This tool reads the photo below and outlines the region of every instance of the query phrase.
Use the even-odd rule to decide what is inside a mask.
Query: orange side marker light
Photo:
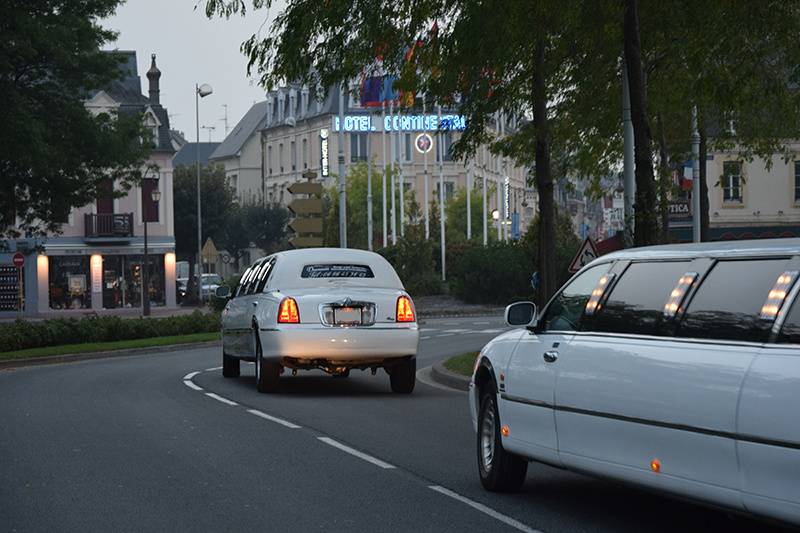
[[[650,466],[651,470],[656,473],[660,473],[661,469],[661,463],[659,459],[655,458],[651,461]]]
[[[510,433],[509,426],[507,425],[503,425],[501,428],[501,435],[504,437],[508,437]]]

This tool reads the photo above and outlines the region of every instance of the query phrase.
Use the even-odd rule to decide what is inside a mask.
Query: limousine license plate
[[[360,325],[362,322],[362,309],[357,307],[339,307],[334,309],[334,323],[337,325]]]

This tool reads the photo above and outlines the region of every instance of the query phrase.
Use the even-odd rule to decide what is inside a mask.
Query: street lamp
[[[150,316],[149,286],[149,267],[148,244],[148,224],[149,220],[147,207],[143,205],[144,246],[144,257],[142,273],[142,294],[143,316]],[[152,208],[158,210],[157,206],[162,194],[158,188],[158,180],[154,180],[154,185],[150,195],[153,202]]]
[[[195,93],[196,95],[196,145],[195,149],[196,155],[197,216],[197,263],[198,267],[197,280],[197,289],[198,301],[201,306],[203,301],[202,294],[202,243],[201,236],[202,232],[201,205],[201,182],[200,177],[199,134],[199,99],[207,96],[213,93],[212,87],[208,84],[196,85]]]
[[[494,209],[491,213],[492,219],[496,221],[500,219],[500,214],[498,209]]]

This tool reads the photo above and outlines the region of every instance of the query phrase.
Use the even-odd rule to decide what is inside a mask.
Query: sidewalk
[[[438,295],[436,296],[428,296],[414,297],[413,300],[418,316],[422,318],[447,317],[470,316],[485,316],[492,315],[501,317],[505,308],[493,305],[468,304],[448,295]]]

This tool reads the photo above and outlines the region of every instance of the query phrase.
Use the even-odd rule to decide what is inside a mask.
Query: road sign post
[[[296,235],[288,242],[295,248],[319,247],[323,245],[322,232],[322,197],[323,188],[321,183],[314,182],[317,176],[314,171],[307,171],[302,175],[309,181],[292,183],[288,188],[289,193],[295,195],[304,195],[304,198],[295,198],[289,203],[288,208],[295,217],[289,222],[289,227]]]

